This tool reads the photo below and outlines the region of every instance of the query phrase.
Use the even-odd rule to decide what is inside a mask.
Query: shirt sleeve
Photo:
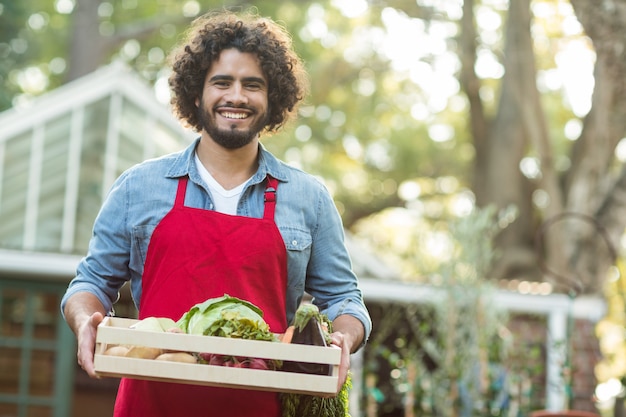
[[[343,225],[339,214],[329,193],[324,188],[324,192],[320,193],[318,208],[317,225],[313,235],[312,251],[308,267],[305,289],[313,297],[313,301],[329,319],[333,320],[340,315],[347,314],[355,317],[363,324],[365,331],[365,336],[361,347],[369,337],[372,325],[370,316],[364,302],[357,278],[352,269],[352,263],[346,246]]]
[[[112,311],[113,305],[119,297],[120,288],[130,279],[130,273],[128,268],[130,253],[130,235],[126,226],[127,218],[128,197],[126,175],[122,175],[113,185],[98,214],[95,221],[87,255],[80,262],[77,267],[76,276],[70,283],[61,301],[61,310],[62,314],[68,298],[79,292],[88,292],[94,294],[102,304],[106,311]]]

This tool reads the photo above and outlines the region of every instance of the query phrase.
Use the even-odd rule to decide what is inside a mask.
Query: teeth
[[[223,112],[222,115],[227,118],[238,119],[244,119],[248,117],[249,116],[245,113],[237,113],[227,112]]]

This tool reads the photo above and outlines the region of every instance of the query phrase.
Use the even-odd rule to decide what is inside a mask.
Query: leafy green
[[[302,304],[297,310],[294,317],[293,324],[297,332],[302,332],[310,321],[313,319],[325,330],[323,335],[326,341],[326,345],[330,345],[331,341],[330,336],[331,323],[327,316],[321,313],[316,305],[312,304]]]
[[[252,340],[276,341],[276,336],[270,331],[269,326],[263,319],[263,312],[255,305],[247,301],[226,294],[220,297],[209,299],[194,306],[178,320],[177,325],[188,334],[204,335],[237,338]]]
[[[345,381],[338,394],[334,397],[324,397],[312,395],[291,393],[281,393],[280,395],[282,406],[282,417],[350,417],[348,400],[349,392],[352,387],[352,382],[351,373],[349,372]],[[318,322],[314,324],[322,331],[324,340],[328,346],[331,342],[330,335],[332,331],[332,323],[327,316],[319,311],[318,307],[312,304],[302,304],[296,312],[292,324],[295,328],[295,330],[292,342],[298,337],[298,332],[304,332],[306,327],[311,321]],[[312,338],[309,342],[313,342]]]
[[[282,417],[350,417],[349,408],[349,392],[352,387],[352,382],[351,373],[348,373],[346,381],[339,392],[336,397],[323,397],[303,394],[283,393],[280,394],[282,405]]]

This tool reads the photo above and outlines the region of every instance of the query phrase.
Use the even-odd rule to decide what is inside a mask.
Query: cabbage
[[[216,336],[237,338],[253,340],[277,341],[276,336],[270,331],[269,326],[263,319],[263,312],[255,305],[247,301],[225,294],[224,296],[210,299],[195,305],[179,319],[176,325],[189,334]]]

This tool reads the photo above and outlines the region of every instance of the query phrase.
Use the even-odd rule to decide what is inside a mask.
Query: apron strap
[[[267,185],[264,196],[264,213],[263,218],[267,220],[273,220],[274,216],[276,201],[276,193],[278,185],[278,180],[270,176],[267,176]]]
[[[184,206],[184,202],[185,198],[187,185],[188,181],[188,177],[186,176],[179,179],[178,184],[176,196],[174,206],[178,208]]]
[[[264,214],[263,218],[269,220],[273,220],[274,216],[276,201],[276,193],[278,185],[278,180],[267,175],[267,185],[264,196]],[[179,179],[174,207],[183,207],[184,203],[187,185],[188,181],[188,177],[183,177]]]

